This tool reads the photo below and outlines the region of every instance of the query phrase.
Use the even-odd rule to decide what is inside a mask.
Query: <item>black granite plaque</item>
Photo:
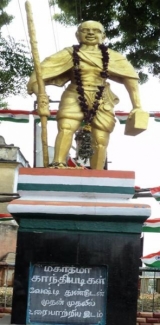
[[[38,323],[51,324],[100,324],[104,325],[106,322],[106,302],[107,280],[107,266],[67,266],[47,265],[35,264],[30,267],[30,274],[28,300],[27,324]]]

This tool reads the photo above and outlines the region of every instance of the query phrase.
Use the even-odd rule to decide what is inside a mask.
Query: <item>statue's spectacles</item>
[[[92,32],[95,33],[101,33],[103,32],[99,29],[96,29],[92,28],[94,29],[87,28],[83,28],[79,30],[81,31],[79,32],[86,33]]]

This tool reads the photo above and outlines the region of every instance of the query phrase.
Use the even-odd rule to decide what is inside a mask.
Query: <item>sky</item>
[[[108,151],[108,169],[113,170],[128,170],[135,171],[136,179],[134,184],[142,188],[155,187],[160,186],[160,123],[156,122],[150,117],[147,130],[139,135],[134,137],[124,135],[124,126],[117,121],[115,129],[111,135]],[[51,15],[55,13],[57,9],[49,9],[48,0],[30,0],[35,25],[38,48],[39,52],[40,60],[66,47],[77,43],[75,35],[76,27],[65,27],[55,22],[51,21]],[[0,135],[4,136],[7,144],[14,143],[15,146],[18,146],[25,157],[29,162],[32,167],[33,163],[33,120],[28,124],[21,124],[4,122],[0,124]],[[16,17],[11,24],[2,28],[2,32],[5,37],[8,35],[13,37],[17,40],[24,40],[26,45],[30,47],[26,17],[25,4],[25,0],[12,0],[6,9],[8,13]],[[150,81],[140,87],[140,92],[142,107],[145,111],[160,111],[160,100],[159,96],[160,90],[160,83],[156,78],[150,77]],[[127,92],[123,86],[110,81],[112,91],[120,98],[120,102],[115,108],[116,111],[124,111],[129,112],[132,107]],[[16,109],[33,110],[35,95],[29,96],[28,94],[27,97],[17,96],[11,97],[7,99],[10,109]],[[48,142],[49,146],[54,146],[54,141],[57,130],[55,122],[50,122],[48,130]],[[153,199],[145,199],[145,203],[152,204],[152,217],[160,218],[160,205]],[[55,100],[59,100],[63,89],[55,87],[47,87],[47,92],[51,99]],[[154,235],[155,249],[147,245],[147,254],[151,253],[156,250],[160,236],[160,234]],[[146,238],[151,234],[145,234]],[[55,108],[53,105],[51,109]]]

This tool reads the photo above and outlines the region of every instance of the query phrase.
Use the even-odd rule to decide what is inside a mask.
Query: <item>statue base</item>
[[[106,324],[113,325],[118,322],[122,325],[135,325],[138,293],[138,280],[141,252],[140,234],[142,230],[142,224],[150,215],[150,206],[128,201],[134,194],[134,172],[120,171],[72,170],[62,170],[35,168],[21,168],[19,171],[18,190],[22,198],[12,201],[7,208],[19,224],[13,297],[12,324],[80,324]]]

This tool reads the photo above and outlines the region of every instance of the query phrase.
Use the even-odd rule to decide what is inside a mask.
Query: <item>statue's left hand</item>
[[[138,111],[142,111],[142,108],[140,107],[136,107],[134,108],[130,111],[130,112],[128,116],[129,119],[131,119],[134,114]]]

